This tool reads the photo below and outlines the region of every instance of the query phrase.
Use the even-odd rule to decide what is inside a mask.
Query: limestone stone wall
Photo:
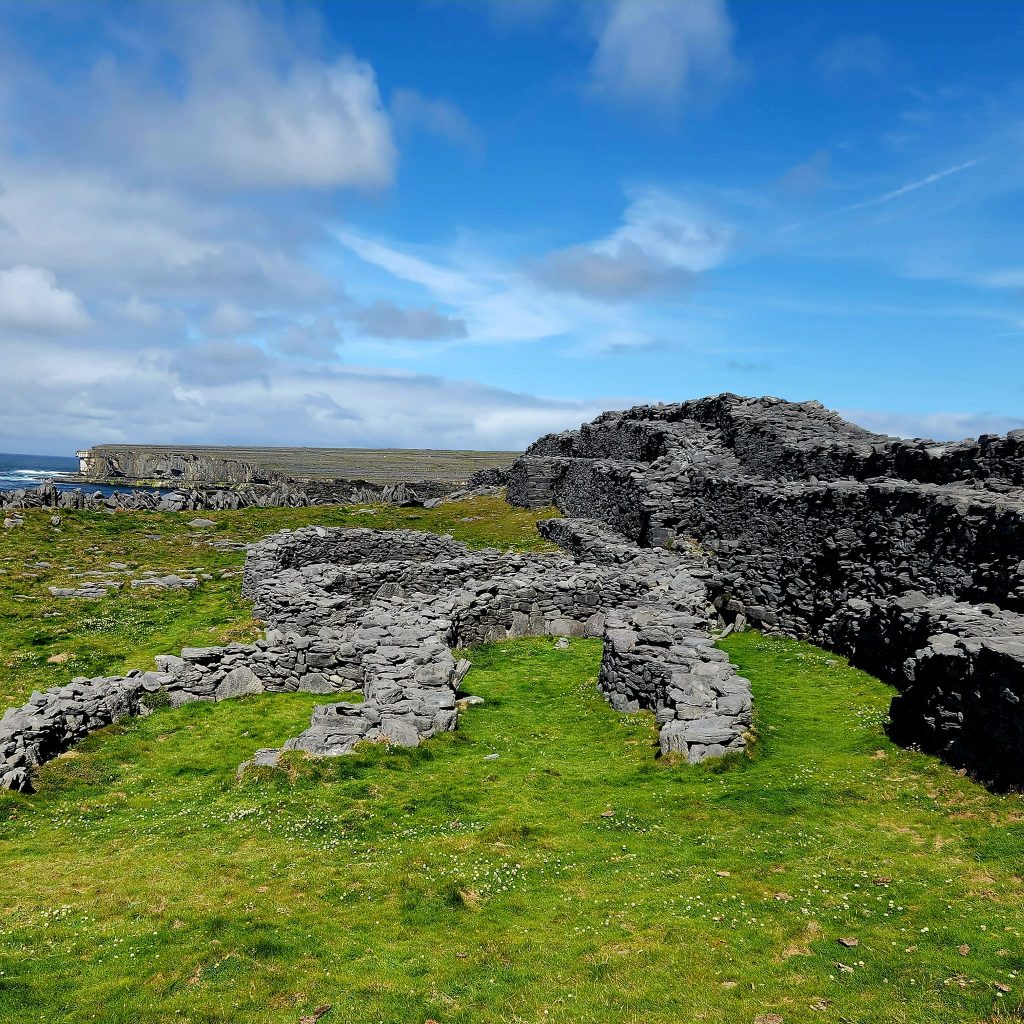
[[[606,414],[578,430],[539,439],[509,470],[509,501],[526,505],[555,504],[567,516],[593,517],[645,548],[696,546],[709,554],[714,573],[707,583],[723,624],[748,622],[826,643],[893,682],[902,691],[893,706],[893,731],[903,742],[918,743],[998,786],[1024,786],[1024,748],[1019,740],[1024,711],[1012,700],[1024,672],[1019,613],[1024,612],[1024,431],[953,444],[891,438],[864,430],[818,404],[724,396]],[[909,594],[952,601],[964,654],[916,657],[942,635],[937,618],[927,615],[911,629],[903,615],[891,620],[882,611]],[[863,621],[866,637],[876,621],[890,622],[890,633],[907,628],[899,658],[880,663],[854,627]],[[958,690],[942,683],[938,665],[952,666],[951,657],[966,674]],[[999,632],[999,642],[976,631],[981,621]],[[1000,614],[980,618],[976,608],[988,605]]]
[[[26,707],[8,712],[0,731],[0,785],[31,789],[33,768],[62,752],[87,733],[125,715],[144,713],[143,693],[162,691],[174,707],[195,701],[219,701],[259,693],[304,691],[336,696],[315,709],[309,728],[274,750],[253,751],[256,763],[274,764],[282,750],[301,750],[314,757],[347,754],[361,741],[413,745],[457,726],[461,683],[470,665],[455,658],[452,648],[514,636],[539,635],[603,637],[605,651],[598,687],[617,709],[648,709],[657,715],[661,750],[693,761],[743,749],[751,723],[750,686],[716,649],[708,631],[711,604],[706,565],[690,553],[641,550],[622,536],[585,521],[552,520],[544,528],[572,554],[506,554],[494,550],[472,551],[448,537],[416,532],[315,527],[279,533],[250,548],[243,584],[268,629],[257,643],[185,648],[179,654],[157,656],[157,671],[82,681],[35,695]],[[357,688],[363,693],[361,704],[336,699]]]
[[[7,710],[0,720],[0,787],[18,790],[31,789],[31,770],[54,758],[90,733],[126,717],[149,714],[149,710],[143,701],[144,694],[160,690],[160,684],[149,674],[134,672],[125,677],[77,678],[67,685],[53,688],[45,693],[35,692],[24,706]]]

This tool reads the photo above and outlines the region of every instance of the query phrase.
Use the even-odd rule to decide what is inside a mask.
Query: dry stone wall
[[[894,683],[901,692],[893,706],[893,735],[933,751],[998,787],[1024,787],[1021,692],[1024,675],[1021,622],[1024,611],[1024,431],[952,444],[891,438],[864,430],[818,404],[725,396],[605,414],[580,429],[539,439],[509,470],[508,499],[519,505],[557,505],[565,515],[594,517],[644,548],[696,545],[709,554],[714,573],[707,582],[723,625],[749,623],[826,643]],[[884,634],[893,656],[880,660],[872,640]]]
[[[309,728],[277,749],[254,751],[254,763],[274,764],[283,750],[300,750],[314,757],[347,754],[363,741],[412,746],[457,726],[461,684],[470,665],[453,654],[453,648],[515,636],[540,635],[604,637],[604,652],[598,687],[615,708],[626,711],[650,710],[657,716],[661,750],[694,762],[743,748],[751,723],[750,686],[714,646],[709,631],[709,571],[698,557],[680,552],[644,551],[614,532],[587,521],[550,520],[543,530],[571,553],[520,554],[470,550],[449,537],[416,532],[313,527],[279,533],[250,548],[242,587],[268,628],[257,643],[195,648],[157,657],[157,671],[112,678],[84,679],[35,695],[25,707],[9,711],[0,724],[0,786],[31,789],[32,771],[94,730],[127,715],[146,713],[145,693],[163,693],[174,707],[196,701],[220,701],[252,694],[302,691],[336,696],[315,708]],[[336,699],[354,690],[362,691],[360,704]]]

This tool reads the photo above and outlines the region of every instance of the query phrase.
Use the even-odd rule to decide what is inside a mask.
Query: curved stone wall
[[[556,504],[565,515],[597,518],[643,547],[697,545],[711,556],[714,574],[707,582],[723,624],[749,622],[827,644],[894,683],[902,692],[893,705],[893,731],[903,742],[919,744],[998,787],[1024,787],[1021,692],[1024,669],[1020,612],[1024,612],[1024,431],[953,444],[891,438],[864,430],[818,404],[722,395],[714,398],[607,413],[579,430],[539,439],[509,470],[508,500],[523,505]],[[893,615],[894,601],[945,600],[943,615]],[[866,639],[885,625],[889,647],[901,656],[881,661]],[[949,683],[954,663],[960,674],[956,688]],[[949,631],[958,638],[951,649],[943,636]]]
[[[411,746],[457,725],[459,686],[470,666],[453,655],[453,648],[515,636],[540,635],[604,637],[599,687],[616,709],[653,711],[660,725],[660,748],[694,762],[743,748],[751,722],[750,686],[713,645],[708,626],[711,605],[706,565],[690,554],[641,550],[622,537],[589,523],[551,520],[543,530],[574,555],[472,551],[448,537],[416,532],[313,527],[277,534],[249,549],[243,587],[268,628],[257,643],[198,648],[156,657],[158,671],[115,678],[85,679],[35,695],[26,707],[9,711],[0,724],[0,786],[30,789],[31,771],[93,730],[127,715],[145,713],[144,693],[162,691],[174,707],[198,700],[217,701],[258,693],[303,691],[330,695],[361,689],[363,703],[325,703],[316,707],[309,728],[277,749],[253,752],[258,763],[274,764],[282,750],[297,749],[314,756],[344,755],[366,740]]]

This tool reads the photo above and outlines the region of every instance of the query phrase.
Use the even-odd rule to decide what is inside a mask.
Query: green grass
[[[894,747],[881,731],[892,690],[809,645],[747,633],[722,643],[755,688],[758,740],[750,754],[697,768],[656,760],[652,717],[614,713],[595,691],[600,643],[574,639],[564,651],[545,638],[475,647],[465,688],[487,700],[461,717],[460,729],[414,750],[366,749],[350,757],[315,762],[290,755],[286,771],[261,770],[236,780],[235,767],[258,747],[276,745],[305,726],[316,696],[267,696],[162,711],[103,731],[41,771],[37,795],[0,795],[0,1022],[231,1022],[293,1024],[329,1003],[323,1024],[441,1024],[762,1022],[1017,1022],[1021,1020],[1024,800],[989,793],[931,758]]]
[[[493,546],[523,550],[550,549],[536,531],[535,522],[555,511],[514,509],[496,496],[442,505],[434,510],[372,506],[261,509],[201,513],[218,524],[210,530],[192,530],[186,524],[193,514],[64,512],[59,530],[50,525],[50,510],[26,512],[24,526],[0,532],[0,709],[25,701],[32,690],[62,684],[77,675],[115,674],[133,668],[151,669],[154,654],[176,652],[184,646],[202,646],[255,638],[261,632],[240,592],[239,579],[245,552],[219,552],[205,542],[215,538],[249,543],[278,530],[311,525],[407,528],[446,532],[473,547]],[[108,568],[111,561],[124,563],[130,568],[109,578],[128,580],[147,568],[165,573],[197,570],[211,577],[192,592],[121,591],[99,600],[54,599],[47,588],[81,583],[71,573]],[[51,563],[48,568],[33,567],[39,561]]]
[[[0,921],[0,1020],[290,1022],[328,1002],[334,1021],[438,1022],[749,1021],[773,1012],[788,1021],[979,1021],[1019,1007],[1022,805],[1017,797],[995,797],[923,755],[892,747],[879,729],[890,693],[880,683],[805,645],[747,634],[726,645],[755,683],[761,738],[754,756],[699,769],[656,762],[651,718],[616,714],[594,692],[599,643],[575,640],[565,652],[541,638],[475,648],[466,688],[488,702],[464,715],[460,730],[412,752],[372,749],[347,759],[291,763],[289,772],[262,771],[236,783],[234,767],[256,749],[301,729],[316,698],[300,695],[185,707],[111,729],[44,769],[37,796],[7,796],[0,805],[5,897]]]

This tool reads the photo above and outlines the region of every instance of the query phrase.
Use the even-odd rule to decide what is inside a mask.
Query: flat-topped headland
[[[449,485],[449,490],[465,484],[475,472],[509,467],[519,452],[415,449],[341,448],[168,445],[97,445],[77,453],[80,463],[78,481],[96,483],[146,482],[187,486],[223,486],[293,482],[314,483],[338,480],[363,482],[379,486],[425,482]]]

